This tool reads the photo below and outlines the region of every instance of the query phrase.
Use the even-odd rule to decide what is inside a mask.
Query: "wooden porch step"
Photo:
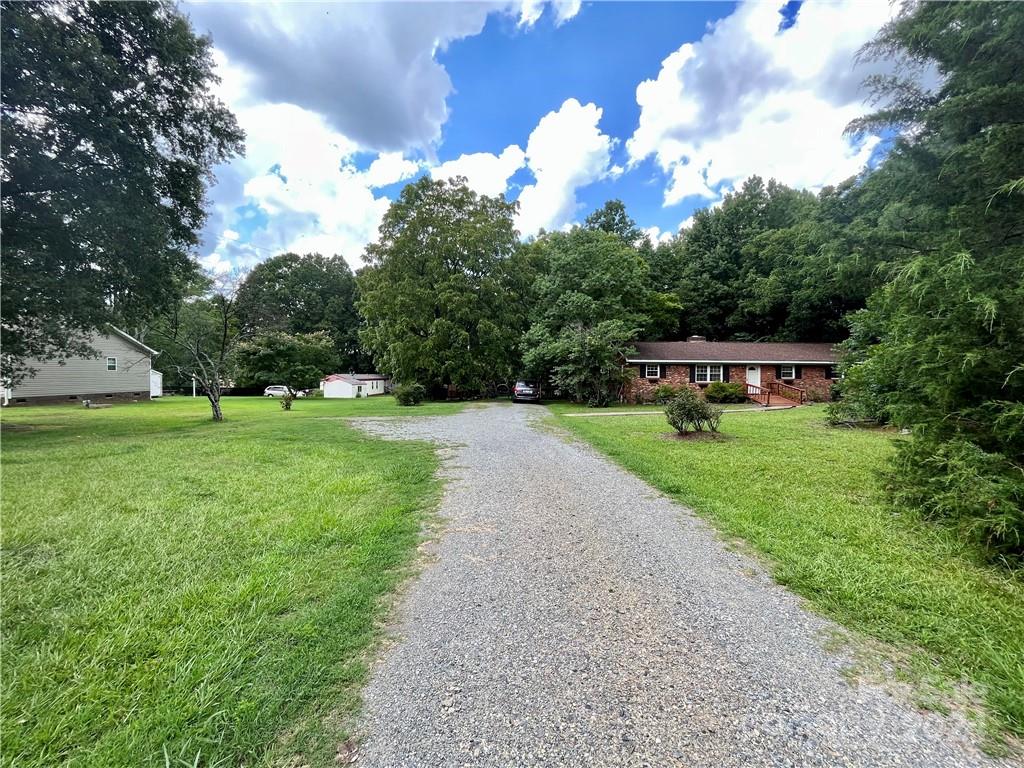
[[[772,394],[770,402],[771,407],[780,406],[795,407],[800,405],[799,402],[777,395]]]

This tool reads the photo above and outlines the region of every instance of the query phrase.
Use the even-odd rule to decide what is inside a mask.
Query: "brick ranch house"
[[[836,377],[834,365],[839,361],[833,345],[828,343],[748,342],[710,342],[700,336],[692,336],[686,341],[636,342],[636,353],[627,357],[627,364],[636,368],[637,376],[629,383],[625,396],[630,403],[653,399],[653,390],[661,384],[686,385],[701,389],[716,381],[745,383],[749,399],[768,405],[828,400],[832,384]]]

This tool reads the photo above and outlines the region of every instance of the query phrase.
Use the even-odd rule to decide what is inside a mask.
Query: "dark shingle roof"
[[[628,356],[627,360],[631,362],[651,361],[688,363],[699,362],[760,363],[833,363],[839,360],[833,344],[827,343],[780,342],[720,342],[698,341],[672,341],[668,342],[635,342],[636,353]]]

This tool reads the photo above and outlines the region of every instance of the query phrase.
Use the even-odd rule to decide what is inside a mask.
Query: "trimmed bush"
[[[293,403],[295,399],[295,394],[288,392],[280,398],[280,404],[282,409],[286,411],[290,411]]]
[[[663,405],[667,404],[679,394],[680,387],[667,383],[659,385],[652,390],[651,395],[655,403]]]
[[[717,433],[721,416],[722,410],[706,402],[699,394],[689,387],[683,387],[676,396],[667,405],[665,411],[669,424],[681,434],[706,431]]]
[[[420,404],[424,399],[426,392],[425,387],[421,384],[415,383],[403,384],[394,387],[393,394],[399,405],[406,406],[412,406]]]
[[[713,382],[708,385],[704,391],[704,396],[707,401],[713,403],[741,403],[746,401],[746,389],[744,385],[739,383],[719,382]]]

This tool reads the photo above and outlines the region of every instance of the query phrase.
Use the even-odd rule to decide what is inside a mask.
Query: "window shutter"
[[[775,368],[775,376],[777,380],[781,380],[782,378],[782,366],[778,364]]]
[[[659,364],[659,379],[665,378],[667,374],[667,366],[665,365]]]
[[[638,370],[639,378],[641,379],[645,378],[646,368],[645,364],[641,364],[638,366]]]
[[[723,382],[730,382],[730,366],[723,364],[722,373],[722,378]]]
[[[696,365],[692,363],[689,367],[689,381],[693,384],[696,380]]]
[[[824,371],[824,375],[826,379],[832,379],[833,375],[832,366],[826,366]]]
[[[802,379],[802,366],[796,366],[795,369],[795,378],[800,379]]]

